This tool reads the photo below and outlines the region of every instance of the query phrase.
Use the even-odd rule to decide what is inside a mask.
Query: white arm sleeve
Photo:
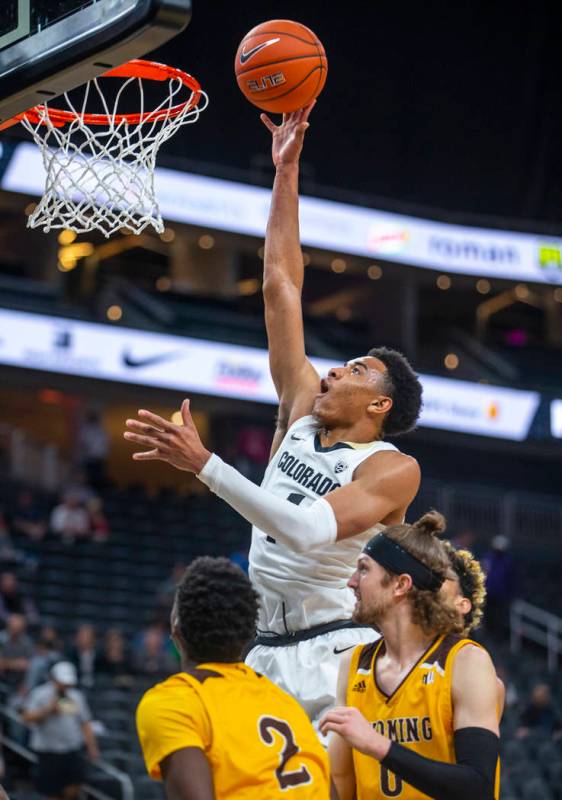
[[[332,507],[323,499],[318,499],[310,506],[303,508],[276,496],[247,479],[234,468],[221,460],[216,454],[212,454],[202,470],[197,476],[210,490],[226,502],[252,524],[288,548],[298,552],[305,552],[312,548],[334,543],[337,536],[337,522]]]

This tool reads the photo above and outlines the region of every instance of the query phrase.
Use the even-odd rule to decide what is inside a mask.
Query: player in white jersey
[[[286,116],[278,128],[263,114],[262,119],[274,138],[272,152],[276,173],[265,245],[264,294],[271,372],[281,403],[270,463],[260,488],[203,447],[189,412],[189,400],[182,405],[183,426],[175,425],[145,410],[139,411],[140,420],[128,420],[125,438],[150,449],[132,456],[137,460],[164,460],[180,469],[191,471],[253,524],[249,571],[261,598],[258,641],[246,661],[297,697],[314,721],[335,699],[339,654],[355,644],[374,639],[372,630],[354,627],[350,620],[354,599],[346,585],[365,542],[383,525],[401,523],[418,489],[420,477],[416,461],[382,439],[386,435],[403,433],[414,428],[421,406],[421,384],[405,358],[398,352],[381,347],[331,370],[322,380],[305,355],[301,299],[304,271],[298,229],[298,177],[299,159],[311,107]]]

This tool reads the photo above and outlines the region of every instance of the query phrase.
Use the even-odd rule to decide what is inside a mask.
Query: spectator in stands
[[[0,570],[11,569],[24,561],[24,554],[16,550],[13,543],[10,534],[10,530],[4,509],[0,508]]]
[[[32,491],[28,489],[23,489],[18,495],[12,517],[12,525],[16,533],[20,533],[26,536],[31,540],[35,542],[40,542],[44,537],[48,528],[47,522],[43,510],[40,505],[36,500]]]
[[[477,536],[472,530],[468,529],[462,529],[452,538],[451,543],[456,550],[465,550],[475,554],[476,551]]]
[[[83,624],[78,627],[75,635],[74,646],[68,653],[69,661],[74,664],[78,671],[79,683],[82,687],[91,688],[95,682],[95,677],[99,670],[101,661],[101,655],[98,650],[96,644],[96,632],[94,627],[90,624]]]
[[[255,482],[261,482],[266,467],[269,460],[272,440],[271,433],[267,428],[249,425],[244,425],[239,431],[236,443],[236,452],[234,463],[241,473]]]
[[[553,702],[549,685],[545,683],[538,683],[533,687],[530,701],[520,716],[520,725],[516,733],[517,738],[524,738],[539,730],[557,739],[562,738],[562,717]]]
[[[94,497],[87,502],[87,508],[89,515],[91,532],[93,541],[102,543],[106,542],[109,536],[109,524],[103,510],[103,505],[100,498]]]
[[[42,628],[35,646],[35,651],[30,660],[24,683],[26,692],[30,691],[39,685],[48,681],[51,670],[55,663],[60,662],[63,658],[62,652],[63,648],[56,630],[53,626],[47,625]]]
[[[85,778],[86,767],[83,752],[84,745],[91,760],[99,759],[99,752],[90,721],[91,714],[83,694],[76,688],[77,676],[74,665],[62,660],[53,666],[50,681],[33,689],[26,702],[22,718],[33,726],[31,745],[38,757],[36,788],[40,794],[63,800],[73,800],[78,797]]]
[[[61,537],[64,543],[72,544],[77,539],[84,539],[90,536],[91,531],[89,515],[79,498],[74,492],[68,492],[61,503],[53,509],[51,516],[50,525],[53,532]]]
[[[111,629],[106,632],[104,643],[104,649],[100,659],[99,668],[99,672],[113,678],[115,682],[121,685],[131,684],[133,672],[132,666],[127,655],[124,638],[119,630]]]
[[[21,615],[30,623],[37,621],[38,617],[33,601],[21,590],[17,577],[14,573],[8,572],[3,572],[0,577],[0,620],[5,624],[10,615]]]
[[[30,660],[33,655],[33,644],[27,633],[27,624],[25,616],[21,614],[13,614],[8,618],[7,629],[0,634],[0,667],[2,674],[2,679],[8,686],[12,693],[18,692],[22,689]]]
[[[235,551],[231,553],[229,557],[230,561],[239,566],[247,575],[249,570],[249,554],[247,549],[241,549]]]
[[[99,414],[90,409],[86,414],[79,431],[78,439],[79,457],[80,464],[84,467],[90,484],[98,489],[103,487],[106,482],[106,464],[110,445],[110,441],[101,421]]]
[[[494,635],[501,638],[507,635],[509,619],[509,607],[515,592],[515,563],[509,550],[511,545],[509,538],[503,535],[498,535],[492,539],[490,548],[482,558],[482,565],[486,575],[487,606],[486,619],[486,626]]]
[[[177,562],[174,566],[172,572],[168,578],[161,583],[157,591],[157,605],[159,610],[163,610],[167,612],[169,619],[169,613],[172,607],[176,591],[186,569],[186,565],[182,562]]]
[[[88,476],[85,470],[81,469],[75,469],[72,473],[69,481],[66,486],[66,492],[74,495],[82,505],[87,506],[87,503],[99,496],[97,492],[89,482]]]
[[[496,672],[498,677],[503,683],[505,687],[505,708],[509,710],[518,706],[519,702],[519,694],[515,685],[511,678],[507,669],[505,666],[496,664]]]
[[[159,624],[150,624],[141,634],[139,642],[133,654],[133,667],[136,674],[151,676],[168,675],[177,670],[178,664],[168,648],[169,637],[165,635],[163,627]]]

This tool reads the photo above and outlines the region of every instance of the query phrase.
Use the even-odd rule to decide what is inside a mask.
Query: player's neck
[[[392,662],[403,667],[418,660],[425,650],[429,647],[436,637],[434,633],[428,634],[424,632],[420,626],[413,623],[410,618],[402,615],[397,615],[379,625],[384,641],[386,657]]]
[[[371,423],[363,420],[351,425],[336,425],[332,427],[322,426],[320,430],[320,439],[323,447],[329,447],[339,442],[348,442],[362,444],[382,440],[382,429],[375,429]]]

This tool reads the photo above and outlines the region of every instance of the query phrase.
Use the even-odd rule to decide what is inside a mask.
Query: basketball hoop
[[[69,110],[50,108],[47,103],[39,105],[16,117],[33,137],[41,152],[46,173],[45,193],[33,214],[28,218],[28,227],[42,227],[45,232],[60,227],[80,233],[99,230],[107,237],[121,228],[139,235],[149,224],[160,234],[164,227],[154,189],[154,174],[156,158],[160,146],[175,134],[181,126],[195,122],[208,104],[208,98],[196,79],[181,70],[150,61],[133,60],[89,81],[83,88],[83,97],[80,103],[73,102],[67,93],[63,94]],[[167,82],[166,98],[151,110],[145,111],[143,80]],[[136,113],[123,113],[118,109],[124,90],[137,82],[141,110]],[[118,78],[125,79],[111,103],[103,94],[101,78]],[[87,104],[95,97],[104,113],[86,113]]]

